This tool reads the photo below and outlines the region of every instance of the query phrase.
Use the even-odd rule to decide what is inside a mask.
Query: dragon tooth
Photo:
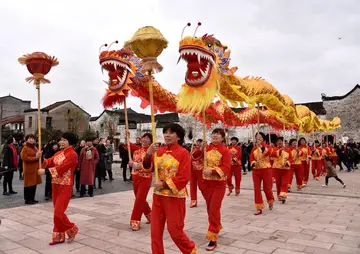
[[[177,64],[179,63],[182,57],[182,55],[180,55],[178,59]]]
[[[199,64],[201,63],[201,56],[199,52],[197,55],[197,59]]]
[[[209,60],[212,64],[214,67],[216,65],[213,59],[211,57]]]
[[[122,81],[120,77],[118,75],[117,77],[118,80],[121,84]]]
[[[117,66],[115,62],[113,62],[113,65],[116,71]]]
[[[101,66],[101,70],[102,74],[104,74],[104,70],[103,66]]]
[[[126,65],[126,70],[133,74],[134,74],[134,73],[129,66]]]
[[[207,74],[200,68],[200,72],[203,77]]]
[[[102,81],[107,85],[109,85],[109,82],[104,80]]]

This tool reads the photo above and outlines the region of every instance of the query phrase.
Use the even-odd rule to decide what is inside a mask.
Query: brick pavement
[[[348,188],[344,189],[332,179],[328,188],[322,188],[320,183],[311,180],[309,187],[302,191],[310,194],[294,192],[290,194],[287,204],[276,204],[273,211],[265,210],[262,216],[253,216],[253,191],[246,189],[251,187],[251,178],[249,174],[243,177],[241,195],[237,197],[232,196],[224,198],[222,213],[222,223],[224,228],[220,235],[218,247],[214,253],[247,253],[273,253],[277,254],[298,253],[360,253],[360,198],[359,193],[360,171],[353,173],[340,173],[339,176],[347,183]],[[74,243],[55,246],[48,246],[51,235],[52,225],[52,205],[47,203],[31,206],[24,206],[0,210],[0,217],[4,221],[0,227],[0,253],[86,253],[121,253],[125,254],[142,253],[151,253],[149,225],[144,224],[141,230],[133,233],[129,228],[129,221],[133,200],[133,193],[129,191],[99,195],[92,198],[75,199],[71,201],[68,211],[70,219],[77,223],[81,232]],[[185,229],[188,234],[196,243],[199,249],[199,253],[205,253],[207,222],[206,208],[203,199],[200,198],[199,207],[187,210]],[[179,252],[166,231],[164,237],[165,252],[170,254]],[[151,195],[147,198],[151,201]]]

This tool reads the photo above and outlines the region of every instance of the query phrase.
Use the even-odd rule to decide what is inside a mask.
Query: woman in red
[[[231,140],[231,144],[228,148],[231,154],[231,169],[229,174],[227,177],[227,183],[229,192],[228,192],[227,196],[230,196],[234,188],[234,186],[232,183],[232,177],[234,174],[235,178],[235,194],[237,197],[240,193],[240,185],[242,177],[241,171],[242,151],[241,147],[237,145],[239,141],[237,137],[232,137]]]
[[[216,248],[220,230],[222,229],[220,212],[223,198],[224,198],[226,189],[227,177],[230,177],[231,155],[228,149],[223,143],[225,136],[225,130],[218,128],[213,130],[211,137],[212,141],[210,145],[207,146],[206,151],[206,168],[204,168],[203,174],[202,193],[206,201],[209,226],[206,236],[209,241],[209,243],[206,250],[211,251]]]
[[[329,155],[332,160],[334,168],[336,169],[337,163],[337,154],[335,148],[334,150],[334,145],[331,143],[330,142],[328,146],[329,148]]]
[[[302,155],[300,156],[302,164],[303,176],[303,182],[302,186],[305,187],[306,187],[309,179],[310,168],[309,159],[311,158],[310,155],[310,150],[306,143],[306,139],[303,137],[299,139],[299,141],[298,146],[302,153]]]
[[[315,180],[318,181],[320,177],[322,168],[322,160],[321,162],[322,156],[322,151],[320,147],[319,146],[319,141],[317,140],[315,140],[313,149],[311,153],[312,165],[312,174]]]
[[[285,204],[287,196],[288,188],[288,184],[290,168],[290,160],[291,162],[289,150],[284,147],[283,137],[279,137],[277,140],[277,147],[272,149],[272,154],[271,154],[274,159],[274,161],[272,166],[273,170],[272,170],[275,180],[278,200]]]
[[[197,193],[198,185],[200,190],[201,188],[202,177],[204,164],[203,145],[203,141],[202,139],[198,139],[191,154],[191,160],[192,158],[191,165],[192,163],[191,168],[190,191],[191,201],[190,208],[193,208],[197,206]]]
[[[297,146],[297,142],[299,142],[295,139],[291,139],[289,143],[290,145],[290,155],[292,159],[291,164],[291,171],[289,177],[289,181],[288,188],[290,192],[292,184],[294,173],[296,179],[297,189],[299,192],[302,188],[303,184],[303,172],[302,159],[303,153],[301,149]]]
[[[141,138],[141,146],[131,144],[131,150],[133,153],[133,160],[129,161],[129,166],[132,167],[132,176],[133,188],[135,196],[135,200],[131,217],[130,224],[133,231],[136,231],[140,229],[140,222],[142,214],[144,214],[148,221],[147,224],[149,224],[151,220],[151,209],[146,199],[151,186],[152,180],[152,168],[148,169],[143,169],[143,160],[149,147],[152,142],[152,135],[149,133],[145,133]]]
[[[273,182],[270,161],[271,147],[265,144],[264,140],[265,136],[264,133],[260,132],[255,134],[257,144],[252,150],[250,156],[250,164],[253,168],[252,175],[254,187],[255,207],[256,211],[253,215],[260,215],[265,206],[263,200],[261,192],[261,184],[263,181],[263,189],[265,193],[267,201],[269,205],[269,209],[271,210],[273,209],[274,197],[272,191],[272,186]]]
[[[165,224],[167,221],[167,228],[172,239],[182,253],[187,254],[193,254],[197,253],[195,243],[189,239],[183,230],[186,210],[186,201],[187,193],[186,186],[190,179],[191,173],[191,158],[189,152],[179,144],[183,144],[185,134],[185,130],[178,124],[173,123],[163,127],[163,133],[165,142],[165,146],[159,148],[159,144],[154,143],[148,149],[144,158],[143,163],[144,169],[151,169],[153,160],[152,155],[156,150],[158,155],[156,162],[158,167],[159,181],[155,183],[152,206],[151,221],[151,237],[152,253],[160,254],[164,254],[163,235]]]
[[[74,172],[78,162],[78,157],[73,146],[77,145],[77,135],[67,132],[62,134],[60,145],[61,151],[57,152],[54,156],[48,159],[45,159],[41,169],[38,170],[39,175],[45,175],[45,168],[49,168],[52,179],[52,197],[54,208],[54,225],[52,239],[52,241],[48,244],[53,245],[65,242],[65,232],[68,236],[68,242],[73,241],[79,230],[74,223],[70,222],[65,212],[72,196],[72,189],[74,178]]]

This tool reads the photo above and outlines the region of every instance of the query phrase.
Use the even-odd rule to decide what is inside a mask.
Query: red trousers
[[[309,162],[308,164],[306,160],[304,161],[302,161],[303,173],[304,171],[303,179],[303,183],[306,184],[307,184],[309,179],[310,167]]]
[[[226,189],[226,181],[204,180],[202,184],[202,188],[201,190],[207,205],[208,221],[209,225],[208,230],[206,236],[209,241],[217,241],[219,233],[222,228],[221,221],[221,211],[222,201],[224,197]]]
[[[273,172],[273,176],[275,179],[277,194],[277,196],[279,200],[283,198],[285,199],[287,197],[288,189],[288,181],[289,179],[290,169],[278,169],[274,168],[272,172]]]
[[[234,189],[234,185],[232,183],[232,176],[235,175],[235,190],[238,195],[240,192],[240,185],[242,177],[241,168],[241,166],[239,165],[232,165],[231,167],[231,171],[227,178],[227,182],[228,188],[230,192]]]
[[[165,222],[167,222],[167,228],[170,235],[172,239],[182,253],[188,254],[195,253],[196,249],[195,243],[190,240],[183,230],[186,210],[185,205],[186,198],[178,198],[162,196],[153,193],[153,198],[151,218],[151,239],[152,253],[160,254],[164,254],[163,237]]]
[[[255,203],[254,207],[259,210],[265,209],[264,208],[264,204],[261,192],[261,184],[263,181],[263,189],[265,193],[267,201],[269,204],[274,202],[274,197],[272,191],[272,183],[273,185],[272,176],[272,169],[267,168],[265,169],[253,169],[252,171],[252,175],[254,187],[254,195]]]
[[[150,215],[151,211],[151,209],[147,201],[146,200],[152,182],[152,178],[147,178],[140,176],[136,175],[132,176],[134,195],[135,193],[135,200],[131,217],[131,221],[141,222],[140,221],[143,213],[146,217],[146,215]]]
[[[323,159],[321,161],[322,165],[321,169],[322,168],[321,174],[322,173],[324,175],[326,175],[327,174],[326,161],[327,160]]]
[[[302,187],[303,181],[303,177],[304,173],[303,172],[303,168],[302,164],[292,164],[291,167],[289,178],[289,185],[287,186],[291,187],[293,179],[294,174],[295,174],[296,181],[297,187],[299,189],[303,188]]]
[[[198,185],[200,190],[201,190],[201,186],[202,178],[203,171],[201,170],[191,170],[190,188],[190,191],[191,201],[197,201],[197,193]]]
[[[314,178],[319,178],[321,174],[322,166],[322,161],[320,160],[312,160],[312,174]]]
[[[73,228],[75,225],[74,223],[70,222],[65,212],[72,196],[72,192],[73,186],[71,185],[66,185],[52,184],[52,198],[54,209],[54,216],[53,220],[54,224],[53,231],[55,233],[64,233],[69,230]]]

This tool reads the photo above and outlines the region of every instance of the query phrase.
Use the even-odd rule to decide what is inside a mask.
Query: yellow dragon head
[[[178,63],[182,58],[187,64],[187,70],[185,76],[185,83],[182,87],[177,105],[179,109],[193,113],[201,112],[209,106],[219,91],[220,75],[218,74],[228,72],[229,59],[230,52],[221,42],[212,35],[205,34],[201,37],[195,37],[195,32],[193,36],[189,36],[182,38],[179,44],[179,51],[180,55]],[[187,26],[191,26],[189,22]],[[198,27],[202,24],[198,23]]]

